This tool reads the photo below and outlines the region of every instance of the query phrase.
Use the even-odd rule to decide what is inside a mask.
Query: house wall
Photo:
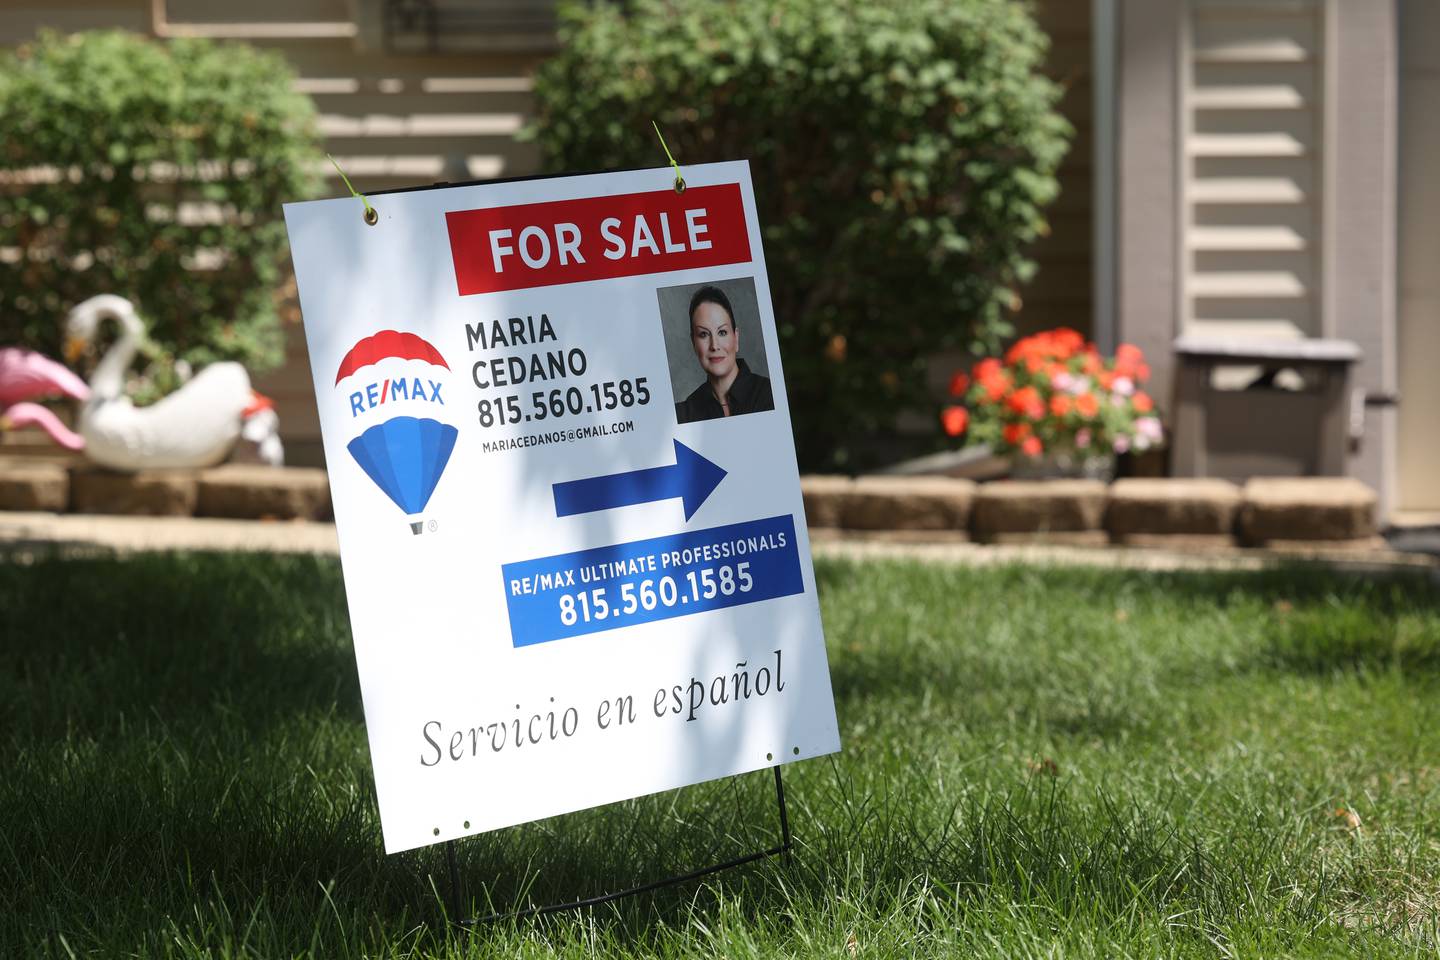
[[[1440,228],[1440,178],[1435,175],[1440,152],[1440,4],[1432,0],[1401,0],[1399,14],[1400,59],[1399,72],[1399,233],[1398,338],[1397,506],[1402,510],[1440,512],[1440,378],[1435,375],[1440,366]]]
[[[1152,370],[1151,390],[1165,408],[1172,408],[1174,362],[1172,344],[1178,332],[1179,253],[1178,248],[1180,158],[1177,121],[1181,25],[1185,10],[1183,0],[1121,0],[1117,11],[1120,61],[1117,80],[1116,227],[1118,251],[1115,271],[1116,339],[1142,348]]]
[[[1332,253],[1326,264],[1331,310],[1328,325],[1335,336],[1356,342],[1363,353],[1352,374],[1351,387],[1364,393],[1360,438],[1350,451],[1349,473],[1378,491],[1382,518],[1387,516],[1395,503],[1397,355],[1396,350],[1396,270],[1397,68],[1398,55],[1395,0],[1333,0],[1332,47],[1336,70],[1330,81],[1335,103],[1331,109],[1333,172],[1329,180],[1331,225],[1327,235]]]
[[[1076,130],[1071,146],[1058,172],[1060,195],[1047,214],[1051,233],[1036,244],[1032,254],[1039,268],[1035,277],[1021,293],[1023,306],[1014,319],[1019,334],[1065,325],[1092,335],[1093,276],[1091,266],[1094,182],[1094,73],[1091,61],[1091,0],[1043,0],[1036,8],[1037,20],[1052,41],[1044,71],[1065,89],[1058,108]]]

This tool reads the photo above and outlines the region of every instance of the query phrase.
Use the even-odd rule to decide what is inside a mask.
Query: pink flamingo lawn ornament
[[[56,442],[70,450],[81,450],[84,446],[84,439],[66,427],[53,412],[36,404],[23,402],[40,397],[67,396],[81,402],[88,400],[91,391],[82,379],[61,364],[33,351],[16,347],[0,347],[0,431],[25,426],[38,426],[49,434]]]
[[[42,429],[58,444],[72,451],[79,451],[84,448],[85,442],[83,437],[66,427],[56,414],[47,408],[31,402],[23,402],[12,405],[0,412],[0,432],[23,427],[36,426]]]

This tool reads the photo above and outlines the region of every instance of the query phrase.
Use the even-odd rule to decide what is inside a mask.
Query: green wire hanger
[[[327,153],[326,155],[342,179],[346,187],[354,197],[360,199],[364,207],[364,220],[367,225],[372,226],[376,225],[378,221],[378,214],[370,204],[366,197],[355,189],[332,155]]]
[[[652,124],[669,161],[675,172],[675,179],[674,184],[676,193],[683,193],[686,188],[685,182],[680,173],[679,166],[670,151],[658,126],[658,123],[652,119]]]

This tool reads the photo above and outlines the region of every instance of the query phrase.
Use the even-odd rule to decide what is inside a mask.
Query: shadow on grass
[[[181,730],[203,724],[223,712],[227,724],[257,731],[296,711],[340,709],[347,719],[360,720],[358,685],[338,564],[331,559],[298,556],[188,555],[142,555],[128,560],[35,558],[29,565],[5,567],[0,578],[0,635],[10,638],[0,652],[0,700],[6,740],[25,744],[80,733],[89,739],[103,740],[149,720]]]
[[[247,914],[267,918],[270,954],[294,954],[319,940],[322,955],[351,953],[441,914],[434,891],[448,888],[439,848],[387,858],[382,851],[338,563],[305,557],[145,556],[121,562],[44,560],[0,569],[0,757],[7,774],[0,786],[0,889],[13,889],[10,940],[24,945],[63,933],[72,947],[142,941],[206,903],[245,927]],[[982,725],[1009,711],[1068,735],[1111,739],[1143,729],[1165,710],[1165,690],[1153,682],[1176,664],[1147,650],[1147,632],[1204,607],[1242,611],[1276,633],[1259,651],[1283,669],[1321,670],[1367,657],[1393,657],[1396,638],[1427,653],[1404,663],[1433,671],[1440,600],[1416,583],[1363,581],[1307,569],[1256,574],[1158,574],[1017,568],[979,573],[938,566],[823,564],[816,568],[832,646],[832,677],[842,717],[895,716],[874,736],[889,743],[786,771],[800,848],[793,866],[770,862],[599,910],[619,939],[643,943],[657,927],[712,908],[738,888],[755,923],[771,923],[847,892],[864,911],[890,911],[901,892],[926,887],[930,898],[957,908],[983,893],[1065,911],[1156,909],[1224,918],[1245,911],[1250,889],[1305,873],[1308,852],[1258,842],[1215,851],[1215,831],[1169,818],[1164,797],[1140,807],[1091,788],[1043,777],[995,774],[982,790],[953,792],[916,770],[928,747],[906,724],[927,710],[936,729],[955,719]],[[774,800],[768,775],[752,775],[488,834],[458,845],[461,871],[478,913],[583,897],[682,872],[768,846],[776,840]],[[1287,900],[1287,910],[1318,917],[1318,885]],[[1210,669],[1203,648],[1187,669]]]
[[[1440,619],[1406,610],[1398,611],[1388,604],[1363,603],[1354,605],[1326,603],[1304,608],[1285,610],[1268,624],[1260,662],[1265,665],[1298,673],[1321,674],[1370,668],[1395,671],[1412,676],[1433,676],[1440,672]]]

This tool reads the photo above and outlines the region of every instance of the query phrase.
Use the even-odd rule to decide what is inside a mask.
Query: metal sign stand
[[[793,846],[788,820],[781,769],[779,764],[773,768],[782,843],[778,845],[737,858],[681,874],[621,890],[575,901],[527,908],[519,911],[493,914],[479,918],[457,919],[463,916],[465,902],[455,854],[455,840],[445,841],[445,856],[449,879],[449,905],[451,921],[462,928],[474,929],[501,920],[526,918],[570,910],[579,910],[674,885],[777,855],[784,855],[788,859]]]

